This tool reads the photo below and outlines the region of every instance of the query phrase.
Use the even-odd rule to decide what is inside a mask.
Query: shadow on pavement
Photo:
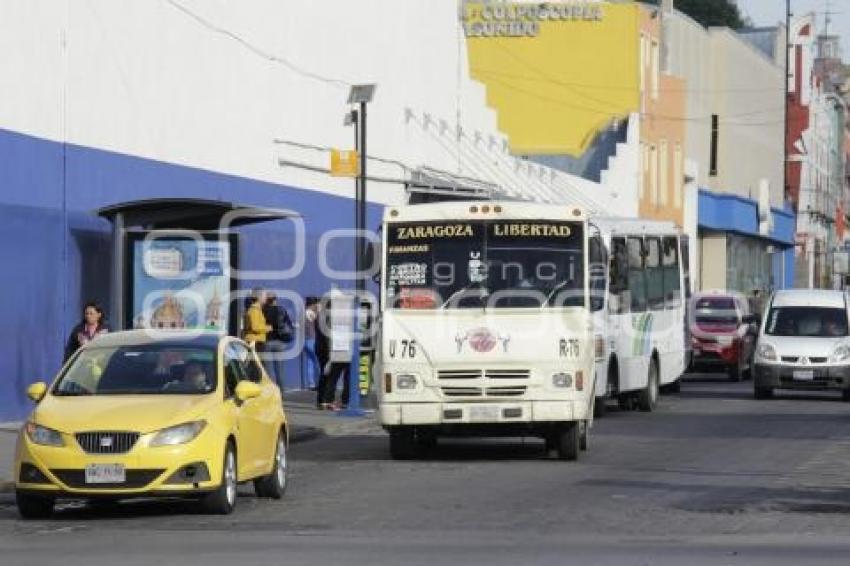
[[[634,489],[644,493],[655,490],[662,491],[666,494],[679,493],[685,497],[673,505],[676,509],[704,513],[738,513],[747,512],[812,513],[850,513],[850,488],[825,486],[823,488],[765,487],[737,486],[710,484],[686,484],[671,482],[628,480],[589,479],[579,483],[589,486],[618,489]]]
[[[645,419],[634,419],[628,428],[607,426],[605,421],[598,423],[593,432],[596,436],[608,436],[631,437],[638,439],[761,439],[792,440],[824,440],[834,437],[850,437],[850,419],[840,414],[796,413],[778,412],[774,413],[747,413],[669,413]]]

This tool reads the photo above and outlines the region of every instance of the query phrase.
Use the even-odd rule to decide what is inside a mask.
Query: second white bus
[[[688,346],[686,319],[687,300],[690,296],[689,241],[672,222],[617,218],[590,218],[589,261],[591,265],[591,306],[596,348],[596,415],[604,414],[607,400],[616,400],[621,408],[637,407],[644,411],[652,411],[656,406],[660,389],[678,390],[680,378],[687,366]]]

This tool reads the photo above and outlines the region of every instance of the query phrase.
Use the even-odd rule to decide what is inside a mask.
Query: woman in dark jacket
[[[78,349],[94,339],[94,338],[109,331],[105,319],[104,310],[96,303],[90,302],[85,305],[83,310],[81,322],[72,329],[65,346],[64,360],[67,361]]]

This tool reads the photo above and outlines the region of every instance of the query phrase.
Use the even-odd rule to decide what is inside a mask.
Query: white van
[[[774,293],[767,306],[764,320],[761,326],[755,357],[754,394],[757,399],[771,398],[775,389],[818,390],[841,390],[843,401],[850,401],[850,337],[848,333],[848,313],[847,294],[838,290],[801,290],[784,290]]]

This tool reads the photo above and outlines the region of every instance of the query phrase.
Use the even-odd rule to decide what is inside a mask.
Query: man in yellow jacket
[[[245,313],[243,336],[244,340],[252,344],[257,352],[263,352],[268,333],[273,329],[267,322],[262,310],[266,297],[266,292],[257,288],[248,300],[248,307]]]

